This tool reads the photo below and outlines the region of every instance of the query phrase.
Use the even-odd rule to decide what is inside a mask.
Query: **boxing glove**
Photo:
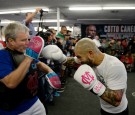
[[[48,73],[45,78],[46,78],[48,82],[54,89],[58,89],[61,88],[61,82],[58,76],[55,72],[50,72],[52,73]]]
[[[62,63],[66,62],[67,58],[66,57],[63,53],[61,49],[56,45],[46,45],[48,46],[44,47],[41,53],[41,54],[44,58],[58,61],[61,63]]]
[[[33,36],[30,40],[28,45],[26,49],[25,55],[30,57],[34,59],[38,59],[38,57],[39,57],[42,50],[44,46],[44,42],[43,38],[42,38],[39,36]]]
[[[93,92],[99,96],[101,96],[104,92],[106,88],[99,80],[97,80],[96,76],[92,68],[89,66],[85,64],[83,65],[81,65],[77,70],[74,75],[74,79],[85,88],[92,91]]]

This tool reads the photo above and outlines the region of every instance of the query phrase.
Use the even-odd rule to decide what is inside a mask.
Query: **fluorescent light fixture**
[[[1,20],[0,24],[1,23],[2,24],[6,24],[11,23],[16,21],[8,20]]]
[[[0,14],[10,14],[21,13],[34,12],[35,12],[35,11],[34,7],[33,9],[24,9],[12,10],[4,11],[0,11]],[[41,10],[45,11],[49,11],[49,9],[48,8],[44,8]]]
[[[130,6],[126,7],[127,6],[121,7],[118,6],[114,7],[116,6],[112,7],[113,6],[109,7],[111,6],[105,7],[99,7],[101,6],[97,7],[95,7],[91,6],[93,7],[90,6],[88,7],[69,7],[69,10],[83,10],[81,11],[86,10],[134,10],[135,8],[135,7],[131,6],[130,8]]]
[[[58,20],[56,19],[48,19],[41,21],[42,22],[51,22],[49,23],[53,22],[57,22]],[[31,22],[36,23],[40,22],[40,21],[41,20],[34,20]],[[64,19],[60,19],[59,21],[62,22],[66,21]]]
[[[135,9],[135,7],[103,7],[103,10],[130,10]]]
[[[123,19],[77,19],[77,21],[93,21],[106,20],[107,21],[108,20],[109,21],[114,20],[121,21]]]
[[[34,12],[36,10],[34,9],[27,9],[23,10],[20,10],[21,13]]]
[[[35,12],[35,9],[24,9],[20,10],[21,13],[34,12]],[[41,10],[45,11],[49,11],[49,9],[48,8],[44,8]]]
[[[20,11],[0,11],[0,14],[9,14],[20,13]]]
[[[102,7],[69,7],[69,10],[102,10]]]

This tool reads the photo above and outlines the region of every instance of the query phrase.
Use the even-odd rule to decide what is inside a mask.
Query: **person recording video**
[[[36,35],[37,33],[34,28],[32,21],[33,19],[36,15],[38,13],[42,10],[41,8],[37,8],[36,7],[35,12],[28,12],[26,13],[26,17],[24,21],[23,19],[23,24],[27,26],[29,29],[30,38]]]

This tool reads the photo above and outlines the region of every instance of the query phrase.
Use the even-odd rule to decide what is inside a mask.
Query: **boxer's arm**
[[[68,66],[74,66],[74,64],[81,64],[77,58],[78,57],[67,57],[67,61],[64,63],[63,64],[63,65]]]
[[[124,89],[116,90],[112,90],[108,88],[97,79],[95,74],[92,68],[89,66],[85,64],[84,64],[80,66],[77,70],[74,75],[74,79],[79,83],[86,89],[90,90],[93,93],[97,95],[105,101],[114,106],[119,106],[120,103],[122,98]]]
[[[63,63],[65,66],[74,65],[75,62],[74,57],[67,57],[67,61],[64,63]]]
[[[47,45],[47,46],[43,48],[41,55],[42,56],[46,59],[49,59],[58,61],[66,66],[70,66],[76,64],[74,63],[80,64],[79,59],[78,61],[77,57],[66,57],[63,53],[62,51],[58,46],[54,45]]]
[[[46,59],[54,60],[60,62],[61,63],[65,63],[67,58],[63,53],[61,49],[56,45],[48,45],[44,47],[41,53],[42,54],[40,55]]]
[[[109,103],[114,106],[118,106],[120,104],[123,94],[124,89],[117,90],[113,90],[106,88],[105,92],[100,96],[103,100]]]

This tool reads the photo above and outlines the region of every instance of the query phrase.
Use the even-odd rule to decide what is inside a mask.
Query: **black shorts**
[[[100,110],[101,114],[102,115],[129,115],[128,106],[123,112],[115,114],[106,112],[102,109]]]

